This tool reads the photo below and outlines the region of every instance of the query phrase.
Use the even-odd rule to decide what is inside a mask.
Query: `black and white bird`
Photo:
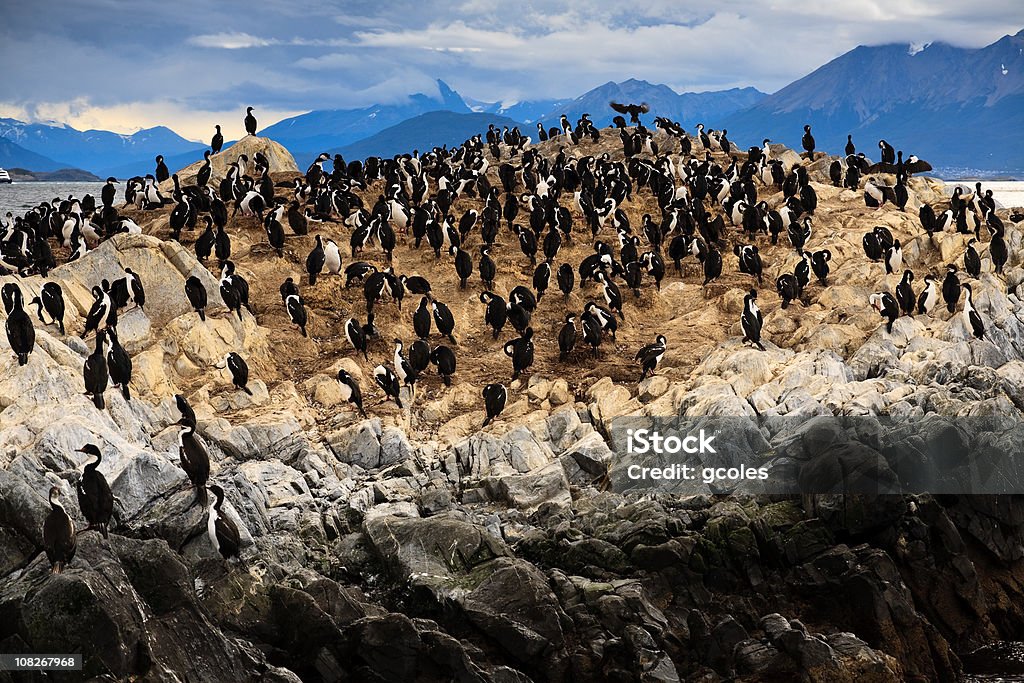
[[[569,314],[564,317],[564,324],[559,332],[558,339],[560,356],[559,354],[559,360],[563,362],[567,360],[570,354],[573,350],[576,344],[577,334],[575,323],[575,315]]]
[[[221,127],[218,123],[215,127],[216,131],[211,140],[211,150],[212,154],[218,154],[222,149],[224,142],[224,138],[221,131]]]
[[[400,390],[399,379],[390,369],[383,365],[379,365],[374,368],[374,380],[381,389],[385,392],[386,396],[394,400],[399,409],[404,409],[400,397]]]
[[[940,293],[934,277],[930,274],[925,276],[924,281],[924,288],[920,294],[917,301],[917,310],[919,314],[931,314],[938,303],[940,297]]]
[[[457,362],[454,352],[447,346],[440,345],[431,351],[429,356],[430,362],[436,366],[439,375],[446,386],[451,386],[451,378],[455,371]]]
[[[496,265],[493,259],[490,255],[490,246],[486,245],[481,247],[481,257],[478,266],[478,271],[482,282],[487,289],[494,289],[494,281],[496,274]]]
[[[175,395],[176,406],[181,415],[181,419],[186,424],[197,425],[197,419],[194,410],[184,395],[180,394]]]
[[[98,471],[98,467],[102,462],[102,455],[98,447],[93,444],[87,444],[76,451],[95,458],[94,461],[86,463],[81,478],[76,486],[77,496],[80,509],[83,515],[89,524],[89,529],[95,529],[101,532],[104,538],[108,538],[108,528],[113,510],[114,499],[109,485],[104,475]]]
[[[244,392],[248,395],[252,396],[251,390],[247,387],[249,375],[249,368],[246,361],[236,352],[231,352],[226,356],[225,363],[232,377],[232,384],[238,389]]]
[[[563,295],[564,301],[568,302],[570,295],[574,288],[575,284],[575,272],[570,264],[564,263],[559,266],[557,271],[556,278],[559,288]]]
[[[481,427],[485,427],[502,413],[505,407],[507,400],[507,391],[503,384],[497,383],[492,383],[485,386],[482,393],[485,405],[486,417]]]
[[[344,326],[346,338],[353,349],[362,354],[365,360],[368,360],[367,351],[367,336],[366,331],[357,318],[348,318]]]
[[[761,341],[761,331],[763,324],[763,316],[756,303],[757,291],[752,289],[744,298],[744,309],[741,315],[741,324],[744,334],[742,343],[750,342],[756,345],[762,351],[766,350]]]
[[[235,266],[231,260],[225,262],[222,271],[219,288],[222,300],[229,311],[235,311],[240,321],[242,320],[241,309],[246,308],[250,314],[255,315],[253,310],[249,303],[249,286],[247,280],[235,272]]]
[[[257,130],[257,121],[252,113],[254,109],[252,106],[246,108],[246,115],[244,119],[244,126],[248,135],[255,135]]]
[[[289,294],[286,298],[284,303],[290,320],[294,325],[298,326],[303,337],[307,337],[306,324],[307,326],[307,314],[302,297],[298,294]]]
[[[454,336],[455,321],[452,313],[448,306],[441,302],[435,300],[431,302],[434,323],[439,333],[449,339],[452,344],[457,344],[456,340]]]
[[[188,278],[185,283],[185,290],[186,296],[193,310],[198,313],[201,321],[206,321],[205,309],[208,304],[208,296],[206,288],[200,279],[193,275]]]
[[[362,417],[367,417],[363,405],[361,390],[357,380],[348,372],[341,368],[337,374],[337,379],[341,386],[341,396],[343,400],[355,406]]]
[[[49,492],[49,502],[52,507],[44,522],[43,531],[43,543],[47,558],[51,564],[51,573],[58,574],[73,560],[77,546],[77,539],[75,525],[60,501],[61,489],[57,486],[53,486]]]
[[[196,423],[184,417],[177,423],[180,428],[178,437],[179,449],[179,461],[189,480],[196,491],[196,500],[201,506],[205,506],[207,498],[206,487],[210,472],[210,459],[205,447],[196,435]]]
[[[7,316],[5,327],[8,341],[12,350],[17,357],[19,366],[26,365],[35,343],[35,333],[31,319],[24,309],[23,304],[23,295],[19,286],[13,283],[9,283],[3,286],[3,303]]]
[[[649,375],[653,375],[667,348],[667,338],[663,335],[658,335],[654,343],[643,346],[637,353],[634,360],[642,365],[642,373],[639,381],[643,380]]]
[[[322,238],[319,234],[315,236],[315,246],[306,258],[306,270],[309,277],[309,282],[310,286],[315,285],[317,277],[323,272],[326,259],[325,251]]]
[[[899,317],[900,313],[899,305],[896,299],[888,292],[877,292],[869,295],[869,303],[881,316],[887,320],[886,331],[891,334],[895,320]]]
[[[884,262],[887,275],[899,273],[903,264],[902,250],[900,240],[896,239],[891,246],[885,250],[884,258]]]
[[[101,410],[105,407],[104,395],[108,382],[108,370],[105,352],[106,331],[98,330],[96,336],[96,344],[94,352],[86,358],[83,368],[83,375],[85,390],[85,394],[91,396],[95,406]]]
[[[635,104],[622,104],[611,100],[609,105],[613,110],[621,114],[628,114],[630,118],[630,122],[639,125],[640,123],[640,115],[648,113],[651,109],[647,103]]]
[[[801,295],[801,288],[797,278],[794,274],[785,273],[776,278],[776,290],[781,300],[781,308],[786,309],[791,301],[799,299]]]
[[[131,358],[118,339],[116,329],[112,328],[106,332],[111,345],[107,355],[107,367],[110,380],[114,387],[120,389],[125,400],[130,402],[130,391],[129,384],[131,380],[133,367]]]
[[[979,255],[974,246],[976,240],[972,238],[968,242],[964,256],[964,265],[966,272],[974,278],[979,278],[981,270],[981,260]]]
[[[241,544],[240,532],[235,522],[222,509],[225,499],[224,491],[219,485],[211,484],[208,489],[214,494],[214,500],[211,504],[208,512],[207,533],[213,547],[226,561],[233,557],[238,558]]]
[[[961,285],[957,273],[956,265],[950,264],[947,267],[947,273],[942,285],[942,297],[946,304],[949,313],[954,313],[960,298],[961,292]]]
[[[895,297],[903,314],[913,316],[917,300],[912,284],[914,277],[913,271],[905,270],[902,278],[896,289]]]
[[[453,255],[456,272],[459,278],[459,289],[465,289],[469,278],[472,274],[473,268],[472,258],[470,257],[469,253],[455,245],[451,245],[449,253]]]
[[[973,336],[979,339],[984,339],[985,330],[983,322],[980,315],[975,308],[973,304],[973,293],[972,286],[968,283],[964,283],[962,287],[965,293],[965,300],[962,313],[966,325],[972,332]]]
[[[116,322],[116,311],[114,308],[109,295],[98,286],[94,286],[92,290],[94,300],[86,317],[84,329],[80,337],[84,339],[90,332],[99,330],[102,325],[109,325],[113,322]]]
[[[618,313],[619,317],[624,320],[624,316],[622,308],[623,302],[621,292],[618,286],[603,272],[599,272],[597,275],[599,281],[603,286],[603,295],[606,303],[611,310]]]
[[[512,360],[513,369],[512,378],[513,382],[534,363],[534,354],[533,331],[532,327],[528,327],[523,333],[521,337],[508,341],[503,348],[504,354]]]
[[[804,133],[801,139],[801,143],[809,159],[813,160],[815,147],[815,140],[811,132],[811,125],[804,125]]]
[[[492,330],[492,336],[496,340],[506,323],[508,316],[508,306],[506,301],[500,296],[489,291],[480,293],[479,300],[486,305],[484,321]]]
[[[739,261],[739,272],[749,274],[757,278],[759,285],[762,281],[763,264],[756,245],[740,245],[738,244],[734,246],[734,252]]]
[[[830,272],[830,267],[829,263],[832,257],[831,251],[827,249],[823,249],[809,254],[810,268],[822,286],[827,286],[827,279]]]
[[[394,343],[395,347],[393,357],[393,362],[397,379],[405,386],[410,387],[410,395],[415,391],[415,383],[418,378],[419,372],[405,355],[403,342],[399,338],[395,338]]]
[[[413,329],[418,339],[425,339],[429,338],[432,325],[432,314],[429,297],[423,296],[412,315]]]
[[[61,335],[65,334],[64,320],[65,312],[65,304],[63,296],[63,291],[58,283],[53,281],[47,281],[41,288],[40,296],[33,298],[30,304],[37,306],[37,317],[44,325],[57,324]],[[50,318],[49,324],[43,315],[44,310]]]

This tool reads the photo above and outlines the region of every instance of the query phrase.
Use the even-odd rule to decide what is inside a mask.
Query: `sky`
[[[414,92],[436,93],[439,77],[465,96],[487,102],[574,97],[602,83],[635,78],[666,84],[680,92],[751,86],[771,93],[859,44],[903,43],[918,46],[939,40],[963,47],[981,47],[1024,27],[1024,0],[987,0],[982,7],[964,0],[768,0],[764,2],[649,0],[643,2],[564,0],[506,3],[489,0],[250,0],[246,2],[197,0],[53,0],[49,3],[0,0],[0,115],[28,121],[58,121],[80,129],[97,128],[124,133],[164,124],[190,139],[207,140],[215,123],[222,123],[227,137],[240,135],[245,106],[254,106],[261,126],[314,109],[344,108],[396,102]]]

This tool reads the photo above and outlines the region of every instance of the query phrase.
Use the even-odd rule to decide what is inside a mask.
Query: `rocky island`
[[[618,491],[607,479],[618,457],[609,440],[614,420],[629,417],[740,417],[771,442],[783,417],[880,416],[924,424],[935,417],[1019,416],[1024,404],[1023,234],[1001,207],[1009,258],[1000,275],[980,242],[980,276],[966,275],[986,331],[978,340],[959,308],[896,318],[890,329],[868,301],[873,292],[894,291],[902,276],[865,257],[862,237],[882,225],[902,244],[902,265],[922,277],[961,264],[975,233],[923,230],[918,209],[926,203],[940,216],[952,203],[939,180],[911,176],[905,208],[865,206],[864,190],[834,186],[828,172],[835,159],[768,147],[787,175],[802,165],[817,199],[807,249],[831,251],[828,283],[810,282],[799,300],[784,307],[772,284],[803,258],[786,237],[746,236],[725,217],[721,275],[705,285],[700,262],[687,251],[677,273],[670,258],[658,288],[648,278],[635,295],[623,284],[623,318],[594,355],[582,343],[562,361],[556,337],[565,316],[602,297],[601,284],[581,283],[566,298],[552,285],[531,316],[536,349],[533,365],[514,382],[503,345],[517,334],[509,327],[495,340],[485,320],[476,270],[462,289],[452,258],[401,232],[390,260],[372,243],[353,259],[348,247],[353,229],[337,213],[287,236],[278,256],[257,216],[230,217],[231,260],[249,282],[251,310],[230,311],[220,302],[217,260],[197,261],[193,245],[204,223],[171,239],[173,203],[161,208],[118,207],[142,232],[105,237],[80,258],[49,271],[65,293],[67,336],[37,321],[35,348],[24,367],[0,340],[0,652],[82,652],[84,672],[51,672],[49,680],[352,681],[884,681],[956,681],[973,651],[1024,634],[1024,501],[1016,495],[749,494],[699,485],[688,491]],[[415,339],[411,317],[421,297],[377,304],[367,357],[353,350],[343,329],[349,317],[367,321],[363,287],[326,271],[310,286],[305,267],[317,235],[338,241],[344,266],[358,260],[431,279],[432,295],[454,314],[458,365],[449,387],[430,369],[398,406],[374,385],[374,365],[392,365],[394,338]],[[120,312],[116,335],[133,362],[130,400],[108,389],[104,411],[83,393],[82,368],[93,344],[82,336],[96,285],[122,277],[128,267],[145,283],[146,302]],[[41,550],[50,486],[58,486],[78,530],[88,525],[73,501],[89,443],[98,445],[115,502],[109,536],[80,531],[75,559],[53,575]],[[206,535],[207,515],[180,465],[178,394],[187,398],[241,544],[239,560],[224,561]],[[209,188],[219,187],[231,163],[261,154],[285,204],[301,171],[285,149],[269,139],[248,136],[213,157]],[[617,130],[601,129],[599,140],[570,144],[561,136],[529,148],[551,165],[561,156],[628,164]],[[499,295],[531,282],[535,268],[503,220],[494,248]],[[554,261],[575,267],[595,249],[586,218],[569,192],[560,197],[575,225]],[[629,198],[617,206],[640,239],[645,214],[663,216],[652,189],[635,180]],[[743,342],[744,296],[757,287],[765,351]],[[278,288],[289,277],[298,284],[308,317],[305,336],[290,318]],[[753,239],[760,247],[764,284],[739,269],[732,248]],[[641,380],[634,354],[662,334],[668,345],[654,374]],[[504,411],[485,429],[482,388],[497,381],[509,389]],[[367,210],[392,191],[383,179],[348,186]],[[897,459],[864,461],[849,453],[834,458],[862,472],[897,474]],[[249,392],[237,391],[223,362],[231,351],[248,360]],[[503,143],[482,176],[500,190],[499,165],[523,159]],[[192,276],[211,294],[202,322],[183,292]],[[787,204],[783,187],[757,180],[758,199],[774,210]],[[346,398],[339,369],[360,382],[366,418]],[[483,191],[454,199],[453,217],[484,210]],[[28,300],[40,293],[44,277],[10,275]],[[658,129],[652,138],[679,165],[679,140]],[[180,187],[195,184],[201,162],[177,172]],[[620,248],[611,216],[595,237]],[[711,154],[720,171],[748,153]],[[476,228],[464,244],[476,264],[481,240]],[[31,680],[23,674],[0,671],[0,681]],[[877,173],[871,180],[892,186],[893,176]],[[520,178],[512,197],[530,193]],[[694,157],[709,153],[693,138]],[[709,196],[712,217],[724,212]]]

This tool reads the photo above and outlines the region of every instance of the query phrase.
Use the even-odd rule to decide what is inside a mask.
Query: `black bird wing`
[[[217,515],[214,524],[214,528],[220,547],[222,554],[226,556],[237,555],[241,544],[240,532],[234,522],[221,513]]]
[[[896,166],[890,163],[881,161],[871,165],[865,171],[869,173],[896,173]]]
[[[919,160],[912,163],[907,163],[904,167],[907,172],[912,173],[920,173],[934,170],[931,164],[923,160]]]
[[[657,343],[653,343],[643,346],[637,353],[634,360],[638,362],[642,361],[645,362],[649,359],[657,355],[662,349],[661,345]]]
[[[622,104],[615,101],[610,101],[609,105],[613,110],[619,113],[624,114],[629,113],[629,109],[628,105]]]

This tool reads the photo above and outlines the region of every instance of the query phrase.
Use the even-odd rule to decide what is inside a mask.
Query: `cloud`
[[[772,92],[859,44],[948,42],[962,46],[982,46],[1024,25],[1024,9],[1019,0],[987,0],[984,13],[961,0],[773,0],[769,4],[736,0],[706,0],[697,6],[672,0],[627,4],[614,0],[547,0],[516,5],[490,0],[263,0],[257,13],[236,4],[189,0],[146,6],[145,22],[113,0],[57,0],[43,9],[38,3],[6,3],[0,31],[0,59],[5,66],[2,111],[17,112],[16,117],[63,117],[77,126],[105,126],[123,131],[162,123],[204,140],[208,126],[240,118],[237,112],[250,104],[257,107],[262,121],[315,108],[341,108],[399,101],[415,92],[432,92],[434,78],[442,78],[469,97],[489,101],[573,97],[606,81],[638,78],[692,91],[751,85]]]
[[[198,35],[188,39],[188,43],[200,47],[209,48],[230,49],[228,50],[261,47],[280,44],[278,40],[261,38],[242,32],[233,33],[222,33]]]
[[[187,139],[205,142],[212,136],[215,124],[221,124],[226,138],[239,137],[245,134],[243,123],[244,110],[237,108],[226,110],[203,110],[185,106],[178,102],[166,100],[131,102],[109,106],[95,106],[82,97],[69,101],[39,103],[29,106],[0,102],[0,116],[33,122],[61,122],[80,130],[95,129],[130,134],[144,128],[166,125]],[[273,122],[302,113],[307,110],[261,109],[257,110],[261,128]]]

